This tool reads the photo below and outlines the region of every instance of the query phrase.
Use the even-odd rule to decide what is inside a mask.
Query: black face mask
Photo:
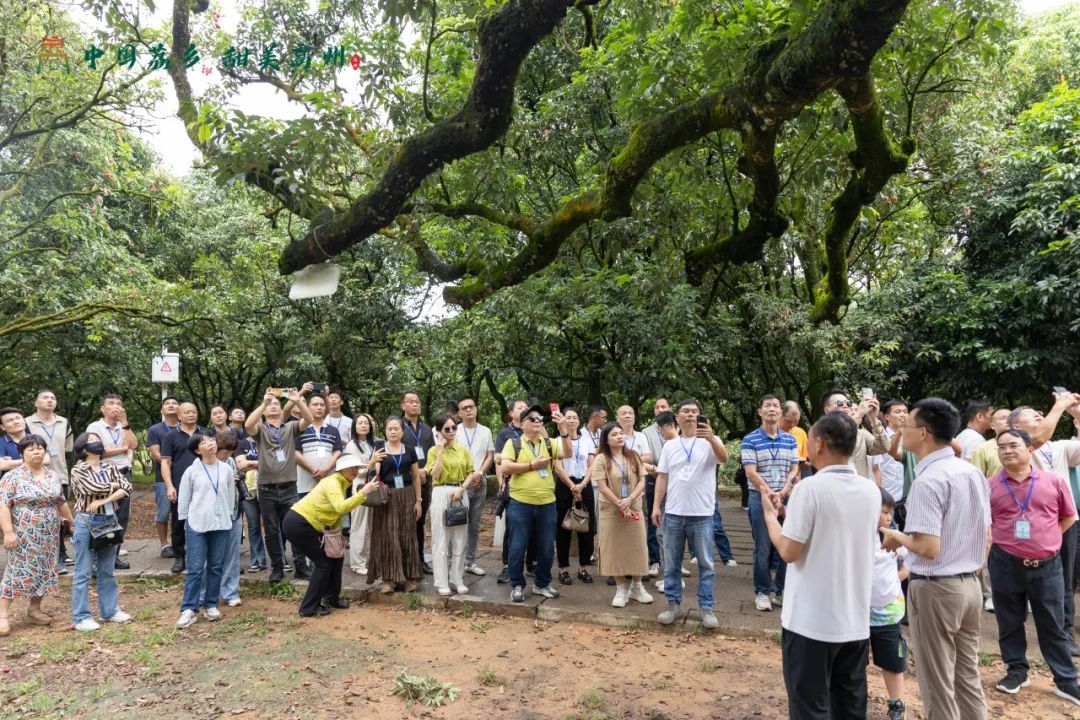
[[[85,450],[88,452],[100,456],[104,454],[105,448],[102,442],[90,442],[85,445]]]

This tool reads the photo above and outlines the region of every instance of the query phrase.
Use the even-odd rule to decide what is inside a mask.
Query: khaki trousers
[[[986,720],[988,713],[979,673],[979,648],[982,595],[979,581],[973,576],[933,580],[911,578],[908,591],[909,615],[919,687],[927,720]]]

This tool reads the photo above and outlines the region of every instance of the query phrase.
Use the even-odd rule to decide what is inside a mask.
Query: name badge
[[[48,455],[51,457],[56,457],[58,454],[56,449],[49,446],[48,451]]]
[[[1018,519],[1015,523],[1015,529],[1014,533],[1015,539],[1022,540],[1028,540],[1031,536],[1031,532],[1030,521],[1026,519]]]
[[[393,482],[395,489],[404,489],[404,480],[402,474],[397,474],[393,476]]]
[[[286,462],[286,457],[285,453],[283,449],[279,449],[274,451],[275,459],[276,457],[277,462],[282,463]]]
[[[538,474],[541,478],[545,478],[548,477],[548,472],[547,468],[542,468],[538,470]]]
[[[115,511],[114,506],[112,502],[109,502],[101,507],[101,511],[110,516],[114,515]]]
[[[677,479],[683,482],[690,482],[692,479],[692,469],[688,464],[679,469],[677,475]]]
[[[773,468],[771,474],[771,479],[770,484],[775,487],[781,485],[781,476],[780,472],[778,468]]]
[[[625,481],[621,483],[620,497],[623,499],[627,498],[629,495],[629,488],[628,483]]]
[[[422,446],[418,444],[415,448],[415,453],[418,461],[422,461],[425,459],[425,455],[424,450]]]

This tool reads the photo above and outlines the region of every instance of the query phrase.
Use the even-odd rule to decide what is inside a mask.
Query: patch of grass
[[[152,620],[168,608],[169,606],[165,604],[155,604],[150,606],[138,609],[133,616],[137,621],[144,622]]]
[[[133,639],[131,628],[126,625],[121,625],[108,628],[100,635],[106,642],[118,645],[131,643]]]
[[[11,688],[15,696],[19,697],[31,694],[36,692],[42,687],[42,681],[40,677],[35,675],[28,678],[24,681],[13,684]]]
[[[474,609],[471,603],[466,601],[462,605],[461,609],[459,611],[459,616],[465,619],[471,618],[474,614]]]
[[[147,591],[160,592],[167,592],[171,590],[182,583],[182,579],[175,577],[168,577],[160,578],[140,576],[137,580],[137,584]]]
[[[488,686],[501,684],[502,680],[499,677],[494,669],[487,667],[479,669],[480,681],[483,686]]]
[[[481,634],[485,633],[490,627],[491,623],[487,621],[474,621],[476,620],[470,622],[470,628],[474,631]]]
[[[29,706],[31,710],[37,713],[46,713],[54,710],[57,706],[57,701],[47,694],[43,692],[38,692],[31,698]]]
[[[296,618],[291,618],[286,620],[284,624],[284,629],[289,630],[294,629],[300,625],[300,621]]]
[[[394,677],[394,687],[391,694],[400,696],[409,703],[417,701],[428,707],[438,707],[456,700],[459,691],[448,683],[440,681],[434,678],[409,674],[406,670],[402,670]]]
[[[997,657],[989,653],[983,652],[979,653],[978,663],[980,667],[987,667],[991,665]]]
[[[96,685],[91,688],[91,698],[96,701],[104,698],[112,690],[111,681],[106,681],[106,682]]]
[[[151,677],[160,674],[161,669],[155,653],[152,649],[143,647],[135,653],[135,661],[142,666],[142,673],[144,677]]]
[[[172,645],[175,641],[178,635],[178,630],[174,628],[167,630],[156,630],[149,633],[143,640],[143,644],[144,648],[149,650]]]
[[[252,580],[244,584],[245,595],[249,595],[253,597],[286,600],[292,599],[298,594],[296,589],[289,581],[280,581],[272,583],[266,580]]]
[[[263,612],[253,612],[244,615],[236,616],[215,624],[211,634],[215,637],[220,637],[240,632],[246,632],[252,635],[260,637],[268,634],[270,630],[269,618]]]
[[[419,609],[421,606],[421,594],[414,592],[409,593],[405,593],[403,597],[403,606],[406,611],[413,611]]]
[[[703,662],[701,669],[705,673],[712,673],[717,671],[718,665],[714,662],[710,660],[707,660]]]
[[[87,647],[87,643],[81,637],[63,638],[40,644],[39,653],[42,660],[46,662],[61,662],[77,658]]]
[[[22,638],[16,638],[7,650],[6,655],[9,658],[16,658],[25,655],[29,648],[29,646],[26,640]]]
[[[583,694],[579,700],[579,704],[587,710],[603,710],[606,705],[606,700],[602,691],[598,688],[594,688]]]
[[[689,626],[688,635],[696,637],[702,637],[706,635],[707,631],[701,623],[695,623]]]

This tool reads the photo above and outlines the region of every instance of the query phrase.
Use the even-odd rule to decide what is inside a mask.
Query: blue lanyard
[[[691,441],[689,452],[681,437],[679,437],[679,442],[682,449],[686,456],[688,466],[692,461],[692,455],[696,441],[696,437]]]
[[[776,438],[770,438],[765,432],[761,433],[767,438],[769,438],[771,445],[768,449],[772,460],[774,463],[778,458],[780,449],[779,444],[779,431]]]
[[[395,473],[400,475],[400,468],[402,463],[405,456],[404,450],[400,455],[389,455],[393,460],[395,464]]]
[[[627,435],[627,440],[626,444],[628,445],[631,450],[636,450],[636,433],[632,433],[634,434]]]
[[[220,484],[220,468],[218,463],[215,463],[215,477],[211,479],[207,465],[200,460],[200,462],[207,477],[210,482],[215,493],[215,496],[218,495]]]
[[[1008,483],[1006,474],[1004,470],[1001,471],[1000,480],[1003,485],[1020,510],[1021,516],[1025,516],[1029,506],[1032,495],[1033,489],[1039,473],[1037,469],[1032,468],[1031,481],[1026,498],[1022,505]]]
[[[580,434],[572,441],[573,455],[575,462],[580,460],[581,456],[580,451],[580,442],[581,438]]]
[[[113,428],[107,425],[106,424],[106,429],[109,434],[110,438],[115,446],[120,446],[120,441],[123,436],[123,429],[118,430],[114,436],[113,432]]]
[[[544,441],[545,440],[541,439],[535,448],[531,441],[526,440],[530,450],[534,456],[534,459],[547,459],[543,457]]]
[[[55,420],[52,425],[51,428],[47,428],[43,422],[37,419],[36,422],[46,434],[50,441],[53,439],[55,431],[56,426],[59,424],[60,420]]]
[[[264,423],[264,427],[268,430],[267,431],[271,436],[275,443],[279,446],[281,445],[281,435],[280,428],[275,428],[268,423]]]
[[[472,443],[466,427],[463,425],[461,425],[462,431],[466,439],[467,444],[471,452],[471,447]],[[479,429],[473,431],[473,437],[475,437]]]
[[[625,457],[624,462],[621,466],[613,457],[612,461],[620,472],[625,483],[628,479],[626,469]]]
[[[410,433],[414,438],[414,441],[417,446],[421,446],[420,436],[422,435],[423,427],[423,422],[421,419],[418,423],[418,431],[414,431],[412,427],[410,422],[406,420],[404,424],[408,429]]]

